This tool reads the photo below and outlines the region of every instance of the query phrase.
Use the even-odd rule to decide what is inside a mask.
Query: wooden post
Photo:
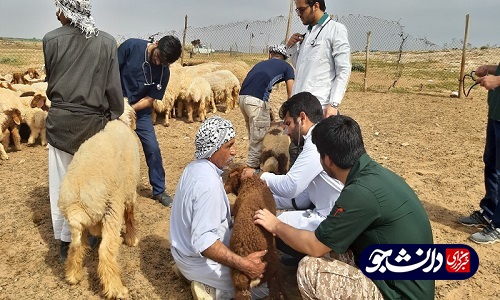
[[[463,79],[465,72],[465,63],[466,53],[468,41],[468,37],[469,19],[469,14],[466,15],[465,33],[463,45],[462,54],[461,64],[459,81],[459,85],[458,90],[459,98],[462,99],[463,97],[463,88],[464,84]]]
[[[369,62],[370,43],[371,31],[367,32],[366,50],[365,65],[364,84],[364,90],[366,93],[367,87],[367,78]]]
[[[181,66],[183,66],[184,58],[184,54],[185,44],[187,28],[187,21],[188,17],[189,16],[185,15],[185,23],[183,35],[182,47],[181,56]]]
[[[290,33],[291,23],[293,12],[293,6],[294,0],[290,0],[290,6],[288,20],[286,33],[285,40],[285,45],[288,41]]]

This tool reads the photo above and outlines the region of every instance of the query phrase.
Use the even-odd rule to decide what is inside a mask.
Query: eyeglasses
[[[298,15],[299,15],[303,14],[306,9],[310,7],[311,6],[306,6],[304,7],[297,7],[295,10]]]

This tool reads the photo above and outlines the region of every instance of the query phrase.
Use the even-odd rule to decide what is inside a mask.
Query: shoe
[[[459,223],[466,226],[473,227],[487,227],[490,223],[483,215],[481,211],[475,211],[469,216],[465,216],[458,219]]]
[[[194,299],[197,300],[209,300],[216,299],[216,290],[215,288],[197,281],[192,281],[191,284],[191,291]]]
[[[159,194],[153,196],[153,200],[155,200],[157,201],[166,207],[170,207],[173,202],[173,200],[170,195],[169,195],[165,192],[163,192]]]
[[[60,244],[60,254],[59,261],[60,263],[64,263],[66,261],[68,254],[70,243],[71,242],[67,242],[61,241]]]
[[[482,231],[471,235],[469,238],[472,241],[479,244],[492,244],[500,241],[500,228],[496,228],[493,224],[489,224],[489,225],[482,230]]]

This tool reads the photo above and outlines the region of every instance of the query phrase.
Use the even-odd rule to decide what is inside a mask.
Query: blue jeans
[[[141,142],[149,171],[148,173],[153,195],[159,194],[165,191],[165,172],[163,166],[161,153],[151,118],[151,109],[149,108],[137,112],[136,132]]]
[[[484,210],[483,214],[492,220],[493,225],[496,227],[500,227],[500,207],[499,203],[500,197],[500,190],[498,185],[500,176],[500,121],[498,121],[488,118],[487,126],[485,150],[484,151],[483,159],[485,166],[484,170],[485,186],[485,190],[486,192],[484,197],[480,203],[480,207]]]

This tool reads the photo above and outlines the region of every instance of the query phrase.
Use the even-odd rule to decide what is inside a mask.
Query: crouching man
[[[170,225],[170,231],[171,253],[179,270],[191,283],[192,294],[195,299],[232,299],[234,292],[230,269],[238,269],[252,279],[261,278],[265,270],[265,263],[261,260],[268,250],[255,252],[246,257],[241,257],[233,252],[228,248],[231,234],[231,215],[229,201],[225,192],[221,176],[223,171],[231,162],[235,154],[235,131],[230,121],[216,116],[204,121],[199,129],[195,138],[195,160],[186,167],[179,181],[176,191],[171,212]],[[261,298],[268,295],[267,287],[252,288],[252,297]]]
[[[359,125],[352,119],[346,116],[332,116],[318,123],[312,132],[312,141],[319,151],[321,164],[328,175],[339,180],[345,185],[331,212],[315,231],[300,230],[283,223],[267,210],[258,210],[254,216],[255,222],[277,236],[294,249],[308,255],[301,260],[297,272],[297,281],[303,299],[433,299],[435,282],[431,280],[379,280],[373,281],[365,276],[356,264],[365,247],[375,244],[433,244],[433,239],[429,219],[418,197],[402,178],[372,160],[365,151]]]

